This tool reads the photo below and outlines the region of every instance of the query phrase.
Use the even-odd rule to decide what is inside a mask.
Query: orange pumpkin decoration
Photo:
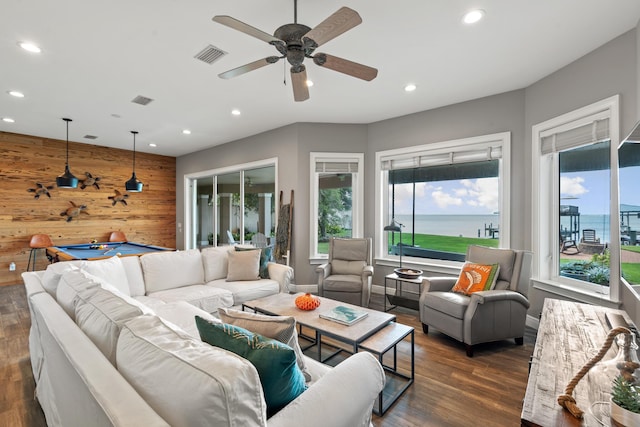
[[[316,309],[320,304],[320,299],[314,296],[307,292],[306,294],[298,296],[295,300],[295,304],[298,308],[302,310],[309,311]]]

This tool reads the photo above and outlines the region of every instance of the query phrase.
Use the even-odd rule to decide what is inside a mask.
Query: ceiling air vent
[[[85,135],[84,138],[87,139],[94,140],[98,138],[97,136],[93,135]]]
[[[140,96],[136,96],[132,101],[134,103],[142,105],[146,105],[153,101],[153,99],[138,95]]]
[[[203,49],[193,57],[204,62],[210,65],[223,56],[227,54],[227,53],[216,47],[212,45],[209,45]]]

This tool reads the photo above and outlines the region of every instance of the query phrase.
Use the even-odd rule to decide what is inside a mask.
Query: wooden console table
[[[602,307],[553,299],[545,299],[535,347],[532,357],[528,382],[521,417],[521,426],[600,426],[597,420],[590,415],[590,408],[593,402],[610,400],[611,380],[598,372],[594,366],[575,387],[573,395],[577,404],[585,412],[583,420],[576,419],[557,403],[557,397],[563,393],[568,383],[583,366],[600,350],[610,329],[605,313],[621,313],[629,325],[633,323],[624,311]],[[617,355],[617,347],[615,343],[602,360],[609,360]],[[608,409],[594,408],[594,414],[608,413]],[[611,424],[607,417],[603,421],[607,425]]]

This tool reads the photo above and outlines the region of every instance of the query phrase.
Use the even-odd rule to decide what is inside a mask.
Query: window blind
[[[501,159],[502,155],[502,146],[488,146],[480,148],[475,147],[472,149],[462,146],[458,149],[440,153],[418,152],[394,156],[381,157],[381,170],[390,170],[409,169],[427,167],[450,165],[475,162],[495,160]]]
[[[358,173],[358,162],[348,162],[326,161],[316,161],[315,166],[315,172],[320,173]]]
[[[541,138],[541,154],[547,154],[564,151],[581,146],[600,142],[609,139],[609,118],[597,119],[589,123],[570,129],[553,133],[546,135]]]

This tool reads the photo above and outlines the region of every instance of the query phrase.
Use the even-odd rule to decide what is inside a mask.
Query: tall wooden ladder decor
[[[289,265],[290,263],[291,242],[293,217],[294,195],[294,191],[291,189],[290,204],[283,204],[283,191],[280,191],[279,198],[279,211],[278,224],[276,234],[276,241],[275,254],[276,262],[283,264]]]

